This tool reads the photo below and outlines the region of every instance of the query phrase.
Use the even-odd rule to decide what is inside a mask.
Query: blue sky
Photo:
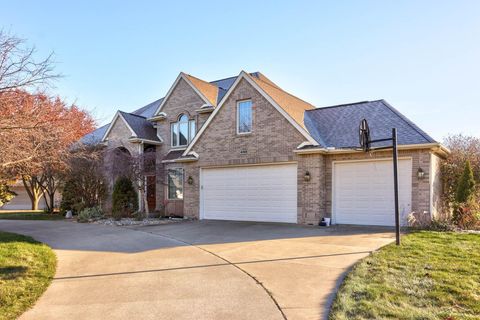
[[[37,47],[40,55],[54,51],[58,62],[57,70],[65,75],[57,84],[55,93],[92,111],[100,124],[108,122],[117,110],[131,111],[164,96],[181,70],[209,81],[239,74],[240,70],[262,72],[286,90],[319,107],[351,102],[384,98],[439,141],[449,133],[462,133],[480,136],[480,1],[333,1],[170,1],[163,3],[157,1],[5,1],[0,12],[0,27],[26,39]]]

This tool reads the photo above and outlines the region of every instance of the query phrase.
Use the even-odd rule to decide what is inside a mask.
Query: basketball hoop
[[[366,119],[362,119],[359,126],[359,141],[361,149],[365,152],[392,149],[393,163],[394,196],[395,208],[395,222],[396,244],[400,246],[400,216],[399,212],[398,171],[398,161],[397,138],[397,129],[392,127],[392,134],[391,138],[387,138],[371,140],[370,137],[370,130]],[[378,143],[380,142],[391,142],[391,145],[387,146],[380,146],[371,148],[371,144]]]
[[[370,132],[368,124],[366,119],[364,119],[360,122],[359,131],[359,140],[360,146],[363,150],[364,152],[368,152],[370,149]]]

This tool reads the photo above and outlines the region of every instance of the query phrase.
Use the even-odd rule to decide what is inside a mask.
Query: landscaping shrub
[[[459,228],[468,230],[469,229],[476,229],[480,227],[480,205],[474,197],[465,202],[455,204],[453,216],[453,221]]]
[[[79,212],[77,220],[79,222],[85,222],[98,220],[104,218],[104,214],[101,208],[99,207],[92,207],[90,208],[86,208]]]
[[[117,220],[123,217],[128,217],[132,215],[138,208],[138,202],[137,193],[131,181],[128,177],[123,176],[117,179],[114,186],[112,196],[112,217]]]
[[[133,218],[138,221],[143,221],[146,217],[146,213],[138,211],[137,211],[133,213]]]
[[[74,207],[77,202],[79,201],[78,196],[75,191],[75,184],[73,180],[74,179],[70,179],[65,182],[65,183],[63,188],[62,197],[60,205],[60,211],[64,213],[65,212],[69,210],[75,211]],[[80,208],[80,210],[82,209],[84,208]]]

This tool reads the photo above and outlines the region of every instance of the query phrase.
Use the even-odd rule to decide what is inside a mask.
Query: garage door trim
[[[204,174],[205,170],[220,168],[229,168],[242,167],[265,166],[272,166],[291,165],[293,164],[297,166],[297,173],[298,171],[298,162],[294,161],[284,161],[286,162],[259,163],[245,164],[223,165],[214,165],[210,166],[200,167],[199,180],[199,219],[201,220],[205,219],[204,216],[205,215],[204,208],[204,193],[203,188]],[[297,200],[297,215],[298,213],[298,198]],[[297,185],[297,193],[298,191],[298,183]]]
[[[335,197],[335,164],[351,163],[368,162],[389,161],[393,161],[392,157],[388,158],[374,158],[368,159],[346,160],[336,160],[332,161],[331,174],[332,179],[331,184],[331,206],[332,220],[332,224],[336,224],[336,202],[334,201]],[[409,160],[411,165],[411,171],[413,175],[413,158],[409,156],[399,157],[398,156],[398,160]],[[410,204],[412,201],[412,194],[410,194]],[[411,193],[413,192],[413,188],[410,186]]]

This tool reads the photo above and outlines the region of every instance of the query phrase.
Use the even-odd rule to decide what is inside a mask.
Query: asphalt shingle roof
[[[358,132],[361,119],[367,119],[369,126],[371,135],[371,139],[378,139],[391,137],[391,131],[393,127],[397,128],[398,143],[401,145],[432,143],[436,141],[418,127],[412,122],[383,100],[368,101],[336,106],[313,109],[305,112],[305,126],[313,138],[323,147],[346,148],[354,148],[359,147],[359,143]],[[388,144],[388,142],[375,144],[374,146],[380,146]]]
[[[125,120],[136,134],[138,138],[143,139],[155,141],[159,141],[157,134],[157,130],[153,127],[151,122],[148,121],[145,117],[125,112],[119,111]]]
[[[304,115],[306,110],[314,109],[315,107],[309,103],[283,90],[270,80],[259,72],[255,72],[257,73],[250,74],[251,77],[262,90],[271,98],[302,127],[305,128],[304,123]]]
[[[94,145],[99,143],[102,139],[110,124],[106,124],[83,136],[80,140],[81,143],[88,145]]]
[[[286,92],[258,71],[248,74],[262,89],[300,125],[308,130],[310,134],[322,147],[345,148],[359,148],[358,133],[358,127],[361,120],[365,118],[369,124],[372,139],[385,138],[391,136],[391,128],[397,127],[399,144],[418,144],[436,142],[431,137],[391,106],[385,100],[367,101],[321,108],[316,108],[310,104]],[[162,98],[130,113],[122,112],[124,119],[128,122],[139,138],[158,141],[156,130],[147,119],[153,116],[164,98]],[[238,77],[236,76],[209,82],[189,76],[196,86],[202,86],[207,89],[209,99],[213,100],[215,94],[217,94],[216,103],[220,102]],[[81,143],[94,144],[99,143],[108,128],[109,123],[86,135],[81,139]],[[218,93],[210,87],[218,87]],[[376,146],[382,146],[379,142]]]
[[[142,117],[148,118],[152,117],[159,106],[162,103],[163,99],[164,98],[161,98],[143,107],[132,112],[130,113],[137,115],[144,116]]]

